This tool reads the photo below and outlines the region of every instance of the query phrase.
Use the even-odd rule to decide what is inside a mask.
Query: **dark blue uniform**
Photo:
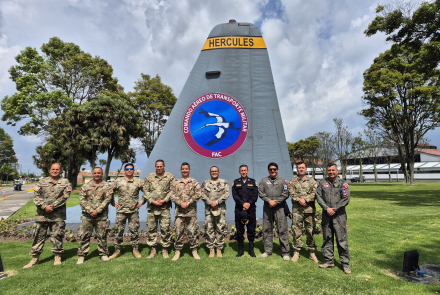
[[[247,235],[249,242],[253,242],[255,238],[256,218],[256,203],[258,199],[258,185],[256,181],[251,178],[247,178],[245,182],[240,178],[234,180],[232,187],[232,194],[234,199],[236,203],[235,210],[235,221],[237,232],[237,241],[242,244],[244,240],[245,225],[241,223],[240,213],[243,211],[243,203],[249,203],[251,207],[247,210],[249,217],[249,223],[246,225],[247,229]]]

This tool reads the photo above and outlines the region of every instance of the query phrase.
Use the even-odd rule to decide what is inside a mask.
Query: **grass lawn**
[[[50,251],[50,243],[46,243],[39,265],[27,270],[21,269],[30,259],[29,253],[31,242],[0,243],[0,249],[5,269],[14,275],[0,281],[0,294],[187,294],[220,294],[224,293],[233,294],[435,294],[440,291],[440,286],[421,285],[394,278],[387,270],[400,271],[403,263],[403,251],[418,249],[421,263],[440,264],[439,210],[440,204],[440,183],[419,183],[414,186],[382,183],[378,184],[351,184],[351,204],[347,206],[352,275],[345,275],[337,258],[336,268],[327,270],[320,269],[308,258],[308,251],[302,250],[299,262],[295,263],[282,261],[278,240],[275,245],[273,255],[267,258],[251,258],[246,255],[236,259],[237,242],[227,243],[223,258],[209,259],[205,243],[200,245],[199,252],[202,259],[197,261],[192,258],[188,246],[184,249],[184,256],[176,262],[158,256],[149,260],[145,259],[149,251],[145,245],[141,245],[142,260],[132,257],[130,245],[124,245],[122,257],[109,262],[99,261],[96,244],[92,245],[88,258],[83,265],[76,265],[77,258],[76,254],[78,243],[66,243],[63,264],[57,267],[53,266],[53,255]],[[256,243],[256,256],[263,252],[262,240]],[[316,236],[317,245],[322,245],[322,236]],[[114,251],[114,246],[109,244],[110,253]],[[318,258],[323,258],[319,247]]]

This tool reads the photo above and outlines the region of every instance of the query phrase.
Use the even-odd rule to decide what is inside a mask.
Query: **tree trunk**
[[[107,151],[108,155],[107,160],[105,172],[103,180],[106,181],[108,180],[109,171],[111,162],[113,158],[113,152],[114,148],[112,147],[113,146],[109,147]]]
[[[362,168],[363,159],[361,158],[359,159],[360,165],[360,177],[359,182],[362,183],[363,183],[363,166]]]
[[[376,184],[378,181],[379,183],[378,178],[376,165],[376,158],[374,158],[374,172],[375,180]]]
[[[391,183],[392,182],[391,169],[390,163],[391,164],[389,161],[388,166],[389,170],[388,168],[389,172],[389,182]]]

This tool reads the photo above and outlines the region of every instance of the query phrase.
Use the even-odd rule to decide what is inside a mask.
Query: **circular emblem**
[[[326,183],[324,187],[326,188],[329,188],[329,185],[327,184]]]
[[[245,141],[248,131],[248,120],[244,109],[239,102],[232,97],[221,93],[210,93],[199,97],[190,104],[184,115],[182,126],[183,135],[190,148],[199,155],[210,158],[221,158],[229,156],[238,150]]]

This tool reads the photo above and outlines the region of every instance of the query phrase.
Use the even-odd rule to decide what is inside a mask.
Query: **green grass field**
[[[176,262],[158,256],[149,260],[145,259],[149,252],[145,245],[141,245],[142,260],[132,257],[130,245],[124,245],[122,257],[109,262],[100,261],[96,245],[92,245],[90,254],[84,265],[76,265],[77,258],[76,254],[78,243],[66,243],[63,264],[57,267],[53,266],[53,255],[50,250],[50,243],[47,243],[39,265],[27,270],[21,269],[30,259],[29,253],[31,242],[0,243],[0,251],[5,269],[14,275],[0,281],[0,294],[191,294],[387,294],[440,294],[440,286],[421,285],[394,278],[387,270],[401,271],[404,251],[418,249],[421,263],[440,264],[439,210],[440,206],[440,183],[420,183],[413,185],[380,183],[376,184],[351,184],[351,204],[347,206],[352,275],[343,274],[338,258],[336,268],[327,270],[320,269],[308,258],[308,252],[303,250],[298,263],[286,262],[282,260],[277,240],[274,249],[274,254],[268,258],[251,258],[246,255],[236,259],[237,242],[227,243],[224,257],[209,259],[206,245],[201,243],[199,252],[202,259],[197,261],[192,258],[188,246],[184,249],[184,256]],[[263,252],[262,241],[257,241],[257,256]],[[316,236],[317,245],[322,245],[322,236]],[[114,251],[114,246],[109,244],[110,253]],[[320,248],[317,257],[322,259]]]

